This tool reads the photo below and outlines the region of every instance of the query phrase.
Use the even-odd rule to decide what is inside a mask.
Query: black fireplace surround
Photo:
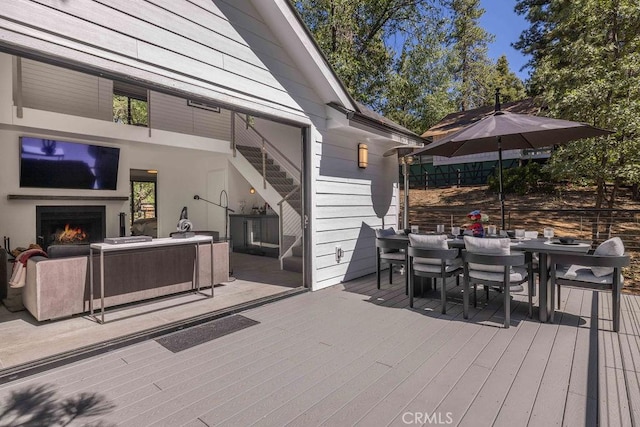
[[[36,206],[36,241],[45,250],[54,245],[72,245],[85,244],[104,241],[106,231],[106,219],[105,206]]]

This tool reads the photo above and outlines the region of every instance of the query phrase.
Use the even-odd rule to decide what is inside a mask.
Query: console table
[[[158,248],[172,246],[190,245],[195,247],[196,252],[194,260],[194,274],[192,280],[192,284],[196,291],[201,294],[199,279],[199,255],[200,245],[210,243],[211,271],[211,295],[206,295],[211,298],[214,296],[213,240],[212,236],[197,235],[189,238],[159,238],[146,242],[116,244],[98,243],[94,243],[90,244],[89,264],[90,272],[90,315],[99,323],[104,324],[104,309],[105,305],[104,300],[104,252],[127,251],[151,248]],[[101,314],[99,319],[95,316],[93,304],[94,298],[94,292],[93,255],[94,251],[98,251],[100,258],[100,286]]]

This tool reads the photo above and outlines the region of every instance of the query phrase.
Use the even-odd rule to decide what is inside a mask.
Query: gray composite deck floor
[[[427,293],[409,310],[401,277],[394,274],[394,284],[377,291],[373,275],[320,291],[299,295],[241,313],[261,323],[176,353],[151,340],[0,386],[0,425],[17,425],[16,414],[24,414],[22,420],[37,418],[35,425],[51,425],[73,412],[78,417],[69,425],[206,426],[266,426],[355,425],[368,426],[440,424],[472,426],[635,425],[640,421],[640,297],[622,296],[622,326],[619,335],[610,331],[610,295],[564,289],[562,306],[554,324],[528,319],[525,295],[514,295],[511,328],[502,329],[502,295],[492,292],[487,302],[479,291],[479,304],[467,322],[462,317],[460,288],[449,283],[447,314],[442,316],[436,293]]]

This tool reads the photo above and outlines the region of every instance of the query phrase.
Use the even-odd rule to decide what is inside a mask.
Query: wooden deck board
[[[578,327],[573,356],[573,361],[566,404],[563,419],[563,424],[576,425],[596,425],[598,412],[598,402],[597,398],[598,390],[598,322],[593,316],[597,309],[597,303],[598,293],[588,292],[583,292],[581,308],[579,314],[584,322]]]
[[[337,411],[323,422],[327,425],[352,425],[364,417],[372,410],[387,399],[390,394],[423,365],[425,359],[429,359],[431,355],[435,353],[459,327],[456,322],[438,322],[437,326],[431,329],[431,333],[420,341],[416,339],[408,342],[418,344],[412,349],[406,348],[406,352],[400,352],[396,355],[397,363],[384,375],[377,381]],[[457,320],[461,315],[461,307],[454,306],[449,309],[447,316],[455,315]],[[426,328],[421,328],[421,331],[426,331]],[[391,359],[385,362],[392,363]]]
[[[523,322],[519,327],[510,344],[500,356],[498,361],[493,368],[491,374],[478,393],[466,412],[461,419],[460,425],[472,426],[485,425],[491,425],[498,415],[516,374],[520,367],[527,353],[528,349],[540,326],[537,322]]]
[[[13,392],[48,384],[57,392],[53,405],[89,392],[116,406],[108,412],[81,421],[137,426],[142,425],[284,425],[381,425],[428,424],[426,416],[446,421],[450,415],[453,425],[599,425],[604,426],[635,425],[640,418],[640,297],[623,294],[621,331],[618,335],[611,331],[611,295],[563,288],[561,309],[556,312],[556,324],[543,324],[527,317],[526,295],[513,295],[511,328],[503,329],[503,295],[491,292],[488,302],[480,290],[478,309],[470,308],[470,320],[462,320],[461,289],[448,281],[447,315],[441,315],[440,293],[430,291],[415,299],[414,309],[409,309],[402,276],[395,273],[393,284],[384,283],[378,291],[373,275],[317,292],[302,294],[241,313],[262,323],[175,354],[151,340],[0,386],[0,402],[4,402]]]
[[[563,312],[559,313],[560,317],[557,331],[551,352],[540,383],[529,420],[529,425],[543,427],[556,424],[561,425],[563,416],[573,360],[573,349],[575,345],[577,330],[580,321],[577,316],[563,313],[579,312],[582,301],[582,291],[570,289],[564,292],[569,297],[563,301]]]
[[[287,401],[302,393],[311,386],[319,387],[331,378],[341,381],[348,376],[356,374],[361,369],[366,369],[374,361],[370,359],[377,349],[389,344],[382,345],[389,339],[389,332],[398,327],[402,328],[411,323],[413,317],[408,313],[400,318],[396,317],[392,320],[387,320],[381,317],[377,321],[377,328],[362,334],[352,330],[343,330],[328,346],[326,358],[311,358],[307,363],[295,365],[275,376],[271,371],[268,377],[254,387],[244,392],[233,394],[234,390],[224,389],[225,396],[228,400],[212,409],[211,399],[206,398],[193,405],[188,405],[168,417],[161,420],[160,425],[175,425],[177,421],[183,418],[185,414],[200,413],[200,418],[206,422],[209,419],[218,423],[239,413],[254,404],[273,394],[278,394],[277,401]],[[335,351],[334,349],[340,347],[340,341],[351,342],[355,345],[349,352]],[[287,408],[295,408],[295,405],[287,405]],[[256,378],[252,377],[250,382],[256,382]],[[382,314],[382,310],[373,310],[378,311]]]
[[[145,423],[151,419],[147,416],[139,415],[152,410],[158,417],[163,414],[169,415],[185,406],[185,401],[199,401],[204,393],[215,393],[226,388],[248,386],[277,374],[287,372],[288,363],[299,363],[313,357],[315,353],[322,354],[334,344],[329,341],[336,338],[329,335],[328,331],[340,330],[339,325],[350,320],[357,326],[363,325],[368,320],[357,316],[364,307],[358,306],[352,311],[342,310],[336,311],[334,316],[323,324],[315,324],[305,333],[286,334],[289,339],[274,343],[265,343],[244,354],[238,354],[224,365],[218,365],[205,360],[204,366],[186,367],[187,371],[172,375],[155,382],[162,388],[162,392],[148,398],[147,400],[130,405],[120,419],[125,420],[132,416],[131,422],[134,426],[137,419],[142,419]],[[216,345],[215,341],[198,347],[202,349]],[[332,301],[332,306],[340,306],[339,301]],[[223,395],[225,400],[228,396],[229,392]],[[175,398],[181,396],[180,402]],[[307,338],[308,334],[315,338]]]

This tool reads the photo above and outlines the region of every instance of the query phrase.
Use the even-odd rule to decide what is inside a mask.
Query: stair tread
[[[266,163],[265,168],[265,177],[267,181],[277,193],[284,197],[290,194],[287,203],[300,215],[302,204],[300,191],[292,192],[297,186],[292,178],[290,178],[286,171],[283,171],[279,165],[267,154],[265,158]],[[263,170],[262,155],[262,149],[259,147],[243,145],[236,145],[237,149],[250,164],[261,174]]]

